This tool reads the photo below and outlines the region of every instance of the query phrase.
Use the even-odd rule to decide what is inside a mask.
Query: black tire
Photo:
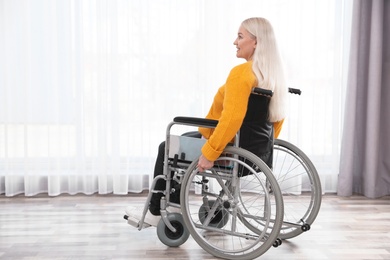
[[[185,243],[189,237],[189,233],[187,228],[185,227],[182,215],[178,213],[169,213],[167,217],[170,222],[172,225],[176,230],[176,232],[172,232],[166,225],[163,220],[163,219],[160,220],[157,226],[157,234],[160,241],[164,244],[170,247],[177,247]]]
[[[213,227],[221,228],[225,226],[229,220],[229,214],[227,210],[221,205],[218,205],[217,209],[213,212],[214,215],[209,225]],[[215,200],[208,200],[208,205],[207,207],[204,203],[200,208],[198,214],[199,220],[201,221],[202,225],[207,217],[210,211],[213,207],[215,203],[219,203]]]

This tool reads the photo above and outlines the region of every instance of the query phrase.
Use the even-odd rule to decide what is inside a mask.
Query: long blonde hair
[[[272,26],[267,19],[255,17],[257,18],[250,18],[243,21],[241,25],[251,34],[255,37],[257,42],[255,51],[252,57],[252,69],[257,79],[259,87],[271,90],[274,92],[273,97],[271,98],[269,110],[269,120],[272,122],[276,122],[282,120],[286,115],[286,101],[288,90],[286,84],[283,66]]]

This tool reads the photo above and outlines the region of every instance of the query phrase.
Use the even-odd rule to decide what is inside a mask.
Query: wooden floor
[[[127,224],[123,217],[125,208],[130,205],[142,206],[145,200],[145,194],[141,195],[115,196],[69,196],[49,197],[43,196],[28,198],[23,196],[8,198],[0,194],[0,259],[108,259],[215,259],[198,246],[191,237],[186,243],[177,248],[169,248],[162,244],[157,237],[155,227],[139,230]],[[358,196],[347,198],[328,195],[323,197],[323,202],[319,216],[310,231],[288,241],[284,241],[281,247],[269,249],[260,259],[296,260],[309,259],[330,259],[334,260],[351,259],[355,260],[382,259],[390,259],[390,197],[374,200]]]

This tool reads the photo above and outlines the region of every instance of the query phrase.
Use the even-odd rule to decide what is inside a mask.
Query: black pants
[[[164,160],[165,146],[165,142],[163,142],[159,145],[157,158],[155,164],[154,173],[154,177],[158,176],[163,174]],[[151,199],[149,207],[149,211],[154,215],[160,215],[160,201],[162,196],[165,196],[161,193],[153,193]],[[171,187],[175,188],[174,192],[170,194],[170,201],[176,203],[180,204],[180,187],[177,182],[172,180],[171,183]],[[162,179],[159,179],[156,184],[154,190],[166,190],[166,181]],[[185,136],[195,138],[201,138],[201,134],[195,130],[191,132],[187,132],[182,135]],[[173,174],[171,171],[171,178]]]
[[[159,146],[158,151],[157,159],[156,159],[154,171],[154,177],[158,176],[163,174],[164,161],[165,143],[166,142],[162,142]],[[149,211],[154,215],[160,215],[160,201],[162,196],[165,196],[161,193],[153,193],[151,199],[149,207]],[[171,187],[175,188],[175,192],[171,193],[170,196],[170,201],[176,203],[180,203],[180,188],[176,182],[172,180],[171,183]],[[153,188],[156,190],[165,190],[166,188],[166,181],[162,179],[159,179],[156,183],[155,187]]]

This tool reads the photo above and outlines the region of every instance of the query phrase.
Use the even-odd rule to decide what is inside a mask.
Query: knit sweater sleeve
[[[226,81],[225,85],[220,88],[214,98],[214,101],[206,118],[215,119],[219,120],[218,125],[212,131],[200,128],[200,131],[208,140],[202,148],[202,153],[208,160],[213,161],[217,159],[223,151],[226,146],[235,136],[241,126],[246,113],[249,96],[253,87],[256,83],[256,79],[252,71],[251,62],[247,62],[237,66],[232,69]]]

